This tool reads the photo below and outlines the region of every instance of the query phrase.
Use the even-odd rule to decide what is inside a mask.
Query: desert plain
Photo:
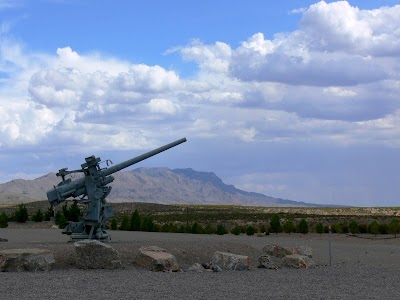
[[[0,230],[0,237],[9,241],[0,243],[0,249],[35,248],[44,248],[52,251],[56,262],[49,272],[0,272],[0,299],[170,299],[400,299],[400,239],[383,236],[371,236],[365,235],[361,238],[340,234],[331,234],[331,260],[329,256],[329,234],[274,234],[261,236],[233,235],[203,235],[179,233],[109,231],[112,238],[109,244],[119,252],[123,265],[123,269],[111,270],[80,270],[75,265],[75,251],[73,243],[69,241],[69,236],[61,234],[61,230],[52,228],[30,228],[26,226],[11,226]],[[267,243],[285,246],[310,246],[313,250],[313,259],[316,264],[315,268],[303,269],[289,269],[285,268],[274,270],[257,268],[261,250]],[[176,257],[181,268],[182,272],[154,272],[136,267],[132,264],[141,246],[158,246],[164,248]],[[188,267],[197,262],[202,263],[210,262],[215,250],[250,256],[251,266],[250,271],[188,272]]]

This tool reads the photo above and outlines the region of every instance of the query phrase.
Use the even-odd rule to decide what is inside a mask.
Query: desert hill
[[[233,205],[256,206],[318,206],[312,204],[270,197],[259,193],[248,192],[238,189],[232,185],[227,185],[215,174],[211,172],[201,172],[190,169],[148,168],[139,168],[129,171],[124,171],[113,174],[115,178],[114,182],[109,185],[113,187],[110,195],[106,198],[110,202],[143,202],[167,204],[218,204]],[[8,203],[12,204],[29,202],[41,200],[46,200],[46,192],[51,189],[60,182],[60,178],[56,177],[55,173],[51,173],[33,180],[16,179],[0,185],[0,203]]]

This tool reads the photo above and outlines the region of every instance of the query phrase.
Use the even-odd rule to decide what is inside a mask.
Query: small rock
[[[215,272],[222,272],[222,268],[221,267],[217,265],[213,265],[212,267],[212,271]]]
[[[0,238],[0,242],[8,242],[8,239],[4,238]]]
[[[152,246],[148,247],[141,247],[139,250],[139,254],[135,261],[135,265],[148,269],[152,271],[172,271],[174,272],[179,271],[180,268],[175,257],[164,249],[156,246]]]
[[[188,271],[197,272],[204,272],[205,270],[205,269],[202,265],[198,263],[194,263],[193,265],[188,268]]]

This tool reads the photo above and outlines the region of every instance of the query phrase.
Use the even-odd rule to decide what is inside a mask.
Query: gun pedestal
[[[186,137],[176,141],[146,153],[121,163],[108,168],[100,169],[100,158],[93,156],[88,157],[84,160],[87,162],[81,165],[81,169],[70,171],[66,168],[60,169],[56,175],[62,177],[62,181],[51,190],[47,191],[47,196],[48,200],[52,206],[63,202],[71,197],[80,202],[88,204],[83,220],[79,222],[69,222],[62,233],[70,235],[72,240],[90,239],[107,240],[110,238],[106,230],[107,219],[113,216],[112,206],[106,205],[106,198],[112,187],[106,186],[114,180],[112,174],[139,162],[185,142],[186,142]],[[84,177],[78,179],[73,181],[69,178],[64,178],[71,173],[83,173]]]

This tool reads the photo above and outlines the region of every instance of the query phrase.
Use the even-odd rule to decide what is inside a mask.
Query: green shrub
[[[289,234],[294,232],[295,231],[295,227],[293,221],[290,219],[288,219],[288,221],[287,219],[283,225],[283,232],[288,233],[289,233]]]
[[[63,211],[58,210],[55,216],[55,223],[60,229],[64,229],[67,223],[67,220],[62,212]]]
[[[317,223],[315,229],[316,233],[322,234],[323,232],[324,234],[324,227],[322,223]]]
[[[396,238],[396,235],[400,233],[400,223],[398,219],[394,218],[393,218],[389,224],[389,232],[390,234],[394,234]]]
[[[32,217],[32,221],[37,222],[42,222],[44,218],[44,215],[40,209],[38,209],[38,210]]]
[[[262,224],[258,226],[258,232],[263,233],[267,232],[267,226],[264,224]]]
[[[141,229],[141,224],[142,222],[141,217],[137,209],[132,213],[130,221],[130,230],[133,231],[140,231]]]
[[[143,219],[141,226],[141,230],[143,231],[152,232],[156,231],[156,229],[155,225],[151,216],[145,216]]]
[[[119,228],[120,230],[127,231],[130,229],[130,222],[128,216],[124,216],[122,220],[121,224]]]
[[[303,219],[299,222],[298,227],[298,232],[303,234],[307,234],[309,231],[308,224],[306,220],[304,219]]]
[[[350,233],[355,234],[359,233],[359,227],[358,223],[354,220],[352,220],[349,224],[349,231]]]
[[[204,229],[204,233],[207,234],[212,234],[216,233],[216,229],[210,225],[208,224],[207,224]]]
[[[118,226],[117,221],[114,217],[111,222],[111,230],[117,230]]]
[[[241,226],[235,225],[237,226],[235,226],[231,229],[231,233],[235,235],[240,235],[242,233],[242,229]]]
[[[70,220],[70,212],[68,207],[67,202],[65,202],[62,207],[62,213],[67,221]]]
[[[52,219],[50,218],[54,216],[54,212],[52,206],[50,206],[44,214],[44,221],[49,221]]]
[[[193,224],[191,228],[191,233],[194,234],[202,234],[204,229],[203,228],[203,227],[196,222],[194,223]]]
[[[336,223],[332,225],[331,228],[332,233],[342,233],[342,228],[340,224]]]
[[[77,203],[77,201],[73,201],[73,204],[69,207],[68,212],[69,217],[68,219],[66,215],[67,220],[75,222],[78,222],[80,219],[81,215],[81,211]]]
[[[377,221],[375,220],[371,222],[368,227],[368,232],[372,234],[377,235],[379,232],[379,225]]]
[[[388,234],[389,232],[389,225],[384,223],[380,223],[382,224],[378,224],[378,230],[380,234]]]
[[[219,235],[223,235],[227,233],[227,231],[224,225],[223,224],[219,224],[217,227],[216,234]]]
[[[256,232],[255,228],[251,225],[247,226],[246,230],[246,234],[249,236],[251,236],[255,234]]]
[[[368,232],[368,229],[366,224],[359,224],[358,229],[359,233],[364,234]]]
[[[345,234],[349,232],[349,228],[348,223],[344,222],[339,224],[340,226],[341,233],[344,233]]]
[[[282,231],[282,227],[280,223],[280,218],[278,214],[275,214],[272,218],[270,222],[270,232],[275,233],[283,232]]]
[[[23,204],[19,204],[17,209],[14,214],[14,220],[17,222],[21,223],[25,223],[28,219],[28,212],[26,206]]]
[[[0,215],[0,228],[4,228],[8,227],[8,219],[9,219],[7,214],[3,211]]]

